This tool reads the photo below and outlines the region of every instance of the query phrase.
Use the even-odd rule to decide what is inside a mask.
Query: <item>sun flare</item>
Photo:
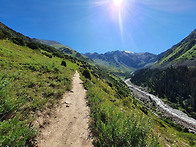
[[[120,36],[121,34],[122,41],[124,41],[124,36],[125,30],[124,32],[125,24],[127,21],[127,19],[130,15],[134,9],[134,4],[136,0],[95,0],[94,5],[101,9],[102,12],[104,12],[103,14],[105,17],[106,11],[109,15],[109,17],[112,23],[116,25],[117,24],[119,28]],[[108,19],[107,20],[108,22]]]
[[[113,0],[113,4],[118,7],[120,7],[122,5],[123,1],[124,0]]]

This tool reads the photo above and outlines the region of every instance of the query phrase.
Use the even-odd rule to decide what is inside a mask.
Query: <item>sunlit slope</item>
[[[196,30],[193,31],[193,32],[179,43],[175,45],[165,53],[165,54],[158,62],[155,67],[160,67],[158,66],[164,67],[168,67],[172,65],[177,66],[181,65],[194,66],[196,65]]]
[[[55,48],[63,53],[72,57],[77,58],[84,61],[88,62],[92,62],[92,60],[91,60],[87,57],[78,52],[71,48],[56,41],[45,40],[41,39],[32,39],[35,41],[51,46]]]
[[[36,133],[33,128],[32,123],[38,111],[43,111],[47,107],[52,108],[54,104],[58,102],[58,101],[66,91],[71,89],[71,79],[75,69],[77,68],[77,65],[65,59],[53,56],[51,57],[45,56],[52,53],[41,50],[33,50],[25,46],[20,46],[15,44],[8,40],[0,40],[0,98],[1,96],[0,105],[0,144],[3,146],[12,146],[14,143],[17,146],[24,146],[33,138]],[[61,65],[62,61],[66,62],[66,68],[65,65]]]
[[[94,145],[97,146],[142,146],[140,147],[148,146],[152,147],[157,146],[191,146],[196,144],[195,139],[196,139],[196,135],[186,132],[186,129],[182,128],[174,123],[170,120],[163,117],[157,117],[153,112],[153,106],[152,110],[148,110],[143,104],[134,99],[134,97],[131,92],[122,81],[113,75],[108,74],[107,70],[102,71],[101,69],[88,67],[88,70],[91,76],[85,76],[89,78],[83,79],[85,87],[88,91],[87,92],[88,103],[90,107],[91,111],[91,125],[92,131],[94,138]]]

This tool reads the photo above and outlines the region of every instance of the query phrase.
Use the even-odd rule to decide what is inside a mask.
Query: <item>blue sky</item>
[[[51,40],[55,40],[61,43],[69,46],[81,53],[92,52],[104,53],[104,52],[116,50],[126,50],[134,52],[149,52],[157,54],[162,52],[168,49],[172,46],[180,41],[189,34],[196,28],[196,0],[121,0],[122,2],[118,7],[113,0],[0,0],[0,21],[18,32],[30,37],[35,38]]]

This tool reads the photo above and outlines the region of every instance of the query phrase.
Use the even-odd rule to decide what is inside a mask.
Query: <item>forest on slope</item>
[[[137,72],[131,79],[132,82],[137,85],[144,87],[148,87],[148,91],[153,94],[156,95],[161,98],[166,99],[169,104],[175,108],[179,109],[185,112],[190,115],[194,118],[196,118],[196,69],[189,69],[189,68],[185,66],[180,66],[182,67],[172,68],[168,68],[164,70],[160,69],[144,69]]]

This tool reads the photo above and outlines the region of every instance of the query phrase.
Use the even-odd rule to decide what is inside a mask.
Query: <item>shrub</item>
[[[6,90],[7,86],[9,83],[9,81],[8,80],[3,78],[4,77],[0,77],[0,121],[1,121],[5,118],[8,113],[10,113],[11,109],[12,110],[14,106],[11,104],[15,103],[11,100],[7,98]]]
[[[66,67],[67,66],[65,61],[63,60],[61,63],[62,66]]]
[[[84,77],[90,80],[91,80],[91,76],[89,70],[85,69],[82,74]]]
[[[0,30],[0,39],[2,39],[6,38],[5,34]]]
[[[0,30],[0,39],[2,39],[11,38],[11,34],[9,32],[2,30]]]
[[[79,53],[76,53],[76,57],[78,57],[78,58],[83,56]]]
[[[109,146],[118,147],[131,146],[135,147],[139,147],[152,146],[152,147],[159,146],[157,140],[149,140],[149,136],[150,128],[149,123],[151,122],[146,118],[141,117],[143,116],[128,115],[123,112],[119,111],[117,107],[116,107],[110,103],[106,102],[108,101],[102,97],[100,97],[100,95],[102,96],[103,94],[99,88],[99,90],[94,87],[88,90],[88,100],[91,110],[91,115],[92,119],[91,126],[92,132],[95,138],[93,144],[96,146],[111,147]]]
[[[31,42],[27,44],[27,48],[28,47],[34,50],[38,49],[38,45],[36,43],[32,42]]]
[[[24,40],[19,38],[12,38],[13,43],[18,44],[16,45],[24,46],[25,44]]]
[[[13,118],[8,121],[4,121],[0,123],[0,133],[1,131],[0,140],[0,146],[27,146],[29,140],[30,141],[35,135],[35,130],[34,132],[33,128],[29,127],[23,122],[16,118]]]
[[[50,58],[52,58],[52,55],[46,52],[43,52],[42,54]]]

